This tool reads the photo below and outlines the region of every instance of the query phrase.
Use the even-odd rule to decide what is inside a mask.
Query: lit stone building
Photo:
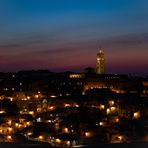
[[[99,48],[99,52],[97,54],[96,69],[96,74],[104,74],[105,72],[105,64],[104,53],[102,48]]]
[[[110,89],[112,92],[123,94],[128,92],[134,94],[138,93],[139,85],[140,85],[138,79],[137,81],[133,80],[131,80],[128,76],[128,75],[109,74],[106,74],[102,75],[94,75],[91,77],[89,77],[85,78],[85,82],[83,90],[83,94],[86,94],[87,91],[94,89]]]

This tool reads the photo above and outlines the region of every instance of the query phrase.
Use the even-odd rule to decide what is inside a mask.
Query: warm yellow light
[[[99,122],[100,127],[101,126],[104,126],[104,123],[103,122]]]
[[[77,105],[76,103],[75,107],[79,107],[78,103]]]
[[[12,122],[12,120],[8,120],[8,125],[11,126]]]
[[[37,112],[41,112],[42,110],[41,106],[40,108],[39,106],[37,109]]]
[[[117,89],[116,93],[120,93],[119,89],[118,91]]]
[[[121,141],[123,137],[122,136],[118,136],[118,139]]]
[[[55,108],[55,106],[49,106],[48,109],[50,110],[54,110]]]
[[[11,100],[9,101],[13,101],[13,97],[8,98]]]
[[[64,128],[64,132],[66,133],[70,133],[69,132],[68,128]]]
[[[66,145],[69,146],[70,146],[70,141],[66,141]]]
[[[47,120],[47,123],[51,123],[53,121],[51,120]]]
[[[112,100],[110,100],[109,103],[110,106],[114,105],[116,103]]]
[[[38,93],[37,95],[36,93],[35,98],[38,99],[39,97]]]
[[[54,127],[55,125],[55,129],[59,129],[59,123],[55,123]]]
[[[133,116],[134,119],[136,119],[140,118],[140,112],[135,112]]]
[[[66,107],[70,107],[72,105],[68,104],[63,105]]]
[[[29,96],[27,96],[28,101],[31,97]]]
[[[34,111],[29,111],[29,114],[34,115]]]
[[[81,74],[70,74],[69,77],[72,78],[82,78],[84,76]]]
[[[28,132],[27,135],[29,136],[33,134],[32,132]]]
[[[116,107],[112,107],[110,108],[113,113],[116,109]]]
[[[56,143],[61,143],[61,141],[58,137],[56,140]]]
[[[17,123],[15,123],[15,125],[17,128],[19,124]]]
[[[12,140],[12,136],[10,135],[8,135],[7,138],[8,140]]]
[[[8,128],[9,132],[12,132],[14,130],[10,127]]]
[[[107,108],[106,113],[109,114],[110,114],[110,110],[111,109]]]
[[[105,109],[105,105],[100,104],[100,108],[101,110]]]
[[[91,137],[91,133],[89,132],[85,132],[85,136],[87,137]]]
[[[17,123],[15,123],[15,127],[18,128],[22,127],[21,126],[21,124]]]
[[[26,125],[28,126],[32,124],[31,122],[27,122]]]
[[[38,138],[39,140],[43,140],[44,138],[41,134]]]
[[[52,98],[56,98],[58,96],[53,95],[49,96]]]
[[[2,131],[4,130],[0,129],[0,133],[2,133]]]
[[[115,122],[119,122],[119,118],[117,118],[116,117]]]
[[[2,110],[1,109],[0,114],[6,113],[4,110]]]
[[[21,128],[23,126],[20,124],[19,123],[18,128]]]

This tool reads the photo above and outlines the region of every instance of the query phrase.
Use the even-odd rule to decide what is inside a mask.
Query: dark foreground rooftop
[[[148,142],[136,142],[134,143],[127,143],[111,144],[104,144],[88,145],[89,146],[85,145],[81,145],[77,146],[76,147],[97,148],[148,148]],[[33,143],[15,143],[7,142],[9,143],[4,142],[6,143],[2,142],[4,143],[0,143],[0,148],[54,148],[54,147],[47,143],[35,143],[37,142]]]
[[[4,142],[0,143],[0,148],[51,148],[49,147],[53,148],[50,144],[46,143],[34,142],[29,143],[31,142],[27,143],[19,143],[7,142]]]
[[[148,148],[148,142],[137,142],[133,143],[125,143],[111,144],[103,144],[99,145],[99,144],[94,145],[84,146],[82,147],[95,148]]]

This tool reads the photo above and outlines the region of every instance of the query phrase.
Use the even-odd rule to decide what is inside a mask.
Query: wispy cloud
[[[109,44],[113,44],[128,45],[132,45],[136,46],[138,44],[143,44],[148,43],[148,33],[135,33],[133,34],[129,34],[117,36],[109,38],[107,38],[101,41],[104,43]]]

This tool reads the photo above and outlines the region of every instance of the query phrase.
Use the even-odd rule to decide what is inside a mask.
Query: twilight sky
[[[13,71],[33,69],[48,69],[52,71],[61,71],[65,70],[82,71],[86,67],[90,66],[95,67],[96,58],[96,54],[100,45],[104,48],[106,63],[106,73],[123,73],[144,74],[148,74],[148,0],[0,0],[0,71]]]

